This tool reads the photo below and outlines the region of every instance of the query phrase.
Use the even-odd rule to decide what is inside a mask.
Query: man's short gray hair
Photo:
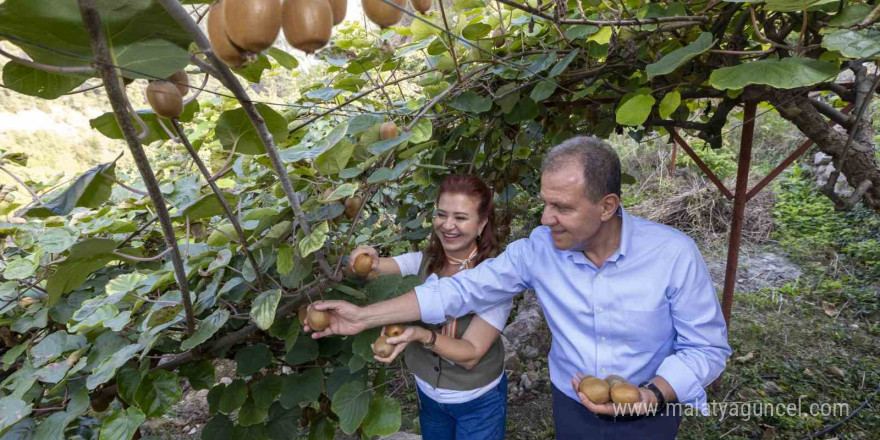
[[[586,197],[594,203],[609,194],[621,195],[621,167],[619,157],[614,149],[601,139],[595,137],[579,136],[567,140],[555,146],[545,155],[542,166],[542,173],[553,172],[572,162],[575,158],[583,168],[583,173],[586,189]]]

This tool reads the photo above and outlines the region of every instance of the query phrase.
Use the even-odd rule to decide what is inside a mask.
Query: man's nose
[[[556,220],[554,216],[550,213],[548,209],[545,208],[542,213],[541,222],[542,225],[547,226],[551,226],[555,224],[556,224]]]

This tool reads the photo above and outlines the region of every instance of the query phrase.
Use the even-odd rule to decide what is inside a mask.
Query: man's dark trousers
[[[567,396],[553,384],[552,389],[552,399],[553,415],[557,440],[670,440],[675,439],[681,419],[681,415],[666,415],[661,411],[650,417],[644,417],[633,420],[617,421],[600,418],[588,410],[579,402]]]

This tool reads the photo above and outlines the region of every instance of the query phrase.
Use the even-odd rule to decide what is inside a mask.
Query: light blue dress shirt
[[[552,335],[549,359],[550,379],[555,386],[571,398],[579,401],[570,381],[578,373],[601,377],[617,374],[635,385],[659,375],[670,383],[680,402],[697,407],[703,414],[707,410],[705,387],[720,375],[731,352],[727,339],[727,329],[708,269],[692,239],[673,228],[630,215],[621,207],[618,214],[623,218],[620,247],[599,269],[580,251],[559,250],[554,247],[549,227],[535,228],[529,238],[514,241],[497,257],[452,277],[434,278],[415,288],[423,322],[434,324],[472,312],[480,312],[526,289],[535,289]]]

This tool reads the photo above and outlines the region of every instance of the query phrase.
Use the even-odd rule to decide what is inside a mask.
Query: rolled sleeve
[[[420,309],[422,321],[429,324],[439,324],[446,321],[446,316],[444,310],[443,302],[438,292],[438,286],[437,277],[432,275],[425,283],[414,288]]]
[[[666,380],[675,392],[679,402],[693,406],[699,410],[703,415],[709,415],[706,400],[706,394],[702,383],[685,363],[675,355],[666,358],[658,368],[656,374]]]

